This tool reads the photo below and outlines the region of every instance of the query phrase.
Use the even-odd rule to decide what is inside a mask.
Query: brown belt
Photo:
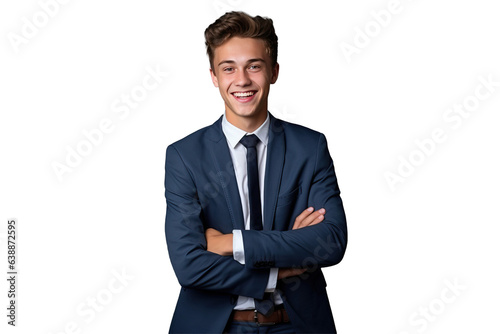
[[[285,323],[290,321],[287,313],[285,309],[281,307],[281,308],[278,307],[272,314],[267,317],[259,313],[255,310],[242,310],[244,311],[239,310],[233,311],[233,321],[244,322],[253,322],[259,325],[272,325],[281,323]]]

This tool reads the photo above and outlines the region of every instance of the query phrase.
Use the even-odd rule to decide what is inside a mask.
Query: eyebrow
[[[217,65],[220,66],[223,64],[233,64],[237,63],[233,60],[223,60]],[[250,59],[246,62],[249,63],[257,62],[259,61],[265,63],[265,60],[261,58],[252,58],[254,59]]]

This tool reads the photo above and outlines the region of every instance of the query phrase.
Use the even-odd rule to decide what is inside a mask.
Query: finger
[[[303,220],[312,213],[313,213],[314,209],[313,207],[310,207],[305,210],[298,216],[297,216],[296,220],[300,222],[301,221]]]
[[[325,215],[321,214],[318,216],[307,225],[308,226],[316,225],[316,224],[320,223],[324,220],[324,216]]]
[[[300,223],[299,228],[303,228],[309,226],[315,222],[315,221],[320,220],[321,222],[322,218],[322,215],[317,211],[307,217]]]
[[[313,207],[310,207],[305,210],[298,216],[296,218],[294,224],[293,229],[298,229],[301,224],[302,221],[311,214],[313,213],[314,209]]]
[[[311,214],[305,218],[300,223],[300,227],[298,228],[302,228],[307,226],[314,225],[323,221],[324,219],[324,215],[326,212],[324,208],[321,209],[316,211]]]
[[[294,268],[296,269],[292,269],[292,276],[300,275],[304,273],[308,269],[302,268]]]
[[[311,221],[312,221],[317,218],[320,214],[319,215],[318,211],[315,211],[304,217],[300,220],[297,220],[295,224],[295,228],[297,229],[305,227],[309,225]]]
[[[307,269],[297,268],[280,268],[278,274],[278,279],[284,279],[293,276],[297,276],[303,274],[306,270]]]

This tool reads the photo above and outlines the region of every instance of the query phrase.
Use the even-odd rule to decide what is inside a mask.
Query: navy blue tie
[[[254,230],[263,230],[260,192],[259,181],[258,164],[256,147],[258,142],[260,141],[258,137],[252,134],[253,135],[244,136],[240,141],[241,144],[247,148],[247,169],[248,189],[248,193],[250,209],[250,228]]]
[[[259,181],[258,164],[257,153],[256,146],[260,140],[256,135],[252,134],[253,135],[244,136],[240,141],[241,144],[247,148],[247,169],[248,193],[250,208],[250,229],[257,230],[263,230],[261,205]],[[269,316],[274,310],[273,293],[264,293],[264,299],[254,299],[256,310],[266,316]]]

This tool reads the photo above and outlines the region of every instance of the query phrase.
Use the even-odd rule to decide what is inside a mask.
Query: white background
[[[397,12],[381,27],[372,15],[388,8],[390,1],[252,1],[246,0],[194,1],[76,1],[65,3],[44,23],[40,2],[32,0],[2,2],[0,6],[0,92],[0,173],[1,267],[6,274],[6,219],[18,218],[19,229],[18,327],[6,326],[7,281],[0,280],[1,333],[167,333],[179,288],[169,260],[164,235],[165,200],[163,194],[164,156],[167,145],[201,127],[213,123],[223,112],[222,100],[210,80],[202,31],[226,10],[236,9],[273,18],[279,39],[280,80],[271,88],[270,109],[275,116],[325,132],[334,161],[348,219],[349,243],[346,256],[338,266],[325,269],[330,299],[339,334],[381,333],[498,333],[499,285],[498,255],[500,164],[498,156],[500,89],[497,85],[461,123],[443,120],[449,108],[472,100],[481,77],[500,82],[499,9],[489,0],[459,1],[401,0]],[[65,165],[66,154],[87,139],[82,132],[96,129],[103,119],[111,119],[113,126],[82,160],[59,180],[53,168],[54,161]],[[169,73],[127,116],[113,111],[112,104],[141,85],[148,68]],[[412,158],[419,164],[391,189],[385,175],[398,172],[399,160]],[[415,141],[427,140],[438,127],[447,139],[428,148],[428,155],[421,154]],[[41,27],[20,45],[12,44],[12,35],[21,36],[27,20],[33,23],[34,15]],[[357,45],[357,52],[346,58],[340,45]],[[129,277],[123,284],[113,278],[122,270]],[[93,311],[87,302],[97,297],[99,311]],[[358,34],[366,28],[370,29],[369,43]]]

